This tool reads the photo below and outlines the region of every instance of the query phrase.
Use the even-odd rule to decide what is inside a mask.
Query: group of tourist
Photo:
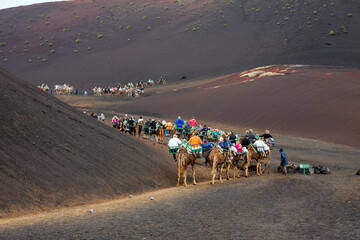
[[[78,89],[73,86],[72,86],[69,84],[61,84],[63,85],[56,84],[53,88],[49,87],[49,84],[42,83],[42,84],[38,86],[38,88],[46,92],[50,92],[52,95],[53,93],[60,94],[78,94]]]
[[[242,135],[236,135],[233,131],[226,132],[200,124],[197,121],[194,116],[189,121],[185,121],[179,116],[173,125],[171,121],[157,120],[150,118],[146,120],[141,116],[137,120],[133,117],[125,114],[123,118],[116,115],[112,118],[112,125],[115,127],[122,128],[124,132],[131,132],[131,129],[134,128],[134,136],[137,131],[139,137],[141,133],[152,136],[159,127],[164,130],[165,136],[170,137],[168,142],[169,152],[172,153],[174,159],[176,162],[176,154],[179,148],[179,146],[185,142],[190,146],[190,150],[196,151],[197,157],[203,156],[205,160],[205,165],[208,161],[208,156],[215,144],[218,144],[225,153],[229,152],[229,155],[242,154],[247,154],[248,152],[247,147],[251,144],[255,147],[256,151],[265,157],[267,152],[275,146],[274,139],[269,130],[265,130],[263,134],[259,135],[254,133],[253,129],[249,129]],[[281,164],[283,167],[284,174],[286,174],[287,159],[284,151],[280,148],[281,156]],[[99,117],[95,115],[93,117],[101,121],[105,121],[105,118],[102,113]]]

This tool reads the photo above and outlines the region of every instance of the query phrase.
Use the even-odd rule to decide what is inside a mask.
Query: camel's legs
[[[223,183],[222,176],[222,171],[224,166],[224,162],[221,166],[219,172],[218,170],[219,174],[219,179],[220,183]]]
[[[187,185],[187,181],[186,183],[187,177],[187,172],[185,169],[183,173],[183,179],[184,185],[186,188]]]
[[[195,173],[195,167],[193,164],[192,166],[193,180],[193,184],[196,185],[197,183],[196,184]]]
[[[179,187],[179,185],[181,174],[181,172],[178,168],[178,176],[177,187]]]
[[[212,179],[211,184],[214,185],[214,182],[216,175],[217,168],[216,170],[217,167],[214,165],[216,164],[215,161],[214,159],[212,168],[211,173]]]

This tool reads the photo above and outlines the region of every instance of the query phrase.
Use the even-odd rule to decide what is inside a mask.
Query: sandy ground
[[[286,149],[290,163],[306,163],[329,166],[332,171],[331,175],[310,175],[294,174],[283,176],[274,170],[279,164],[279,154],[274,152],[271,174],[247,178],[233,179],[222,184],[218,182],[212,187],[207,180],[195,186],[165,189],[134,196],[130,198],[115,200],[93,205],[61,209],[17,218],[0,220],[0,239],[167,239],[171,238],[176,239],[184,238],[191,239],[218,239],[222,238],[233,239],[357,239],[360,232],[360,178],[355,173],[359,165],[360,150],[311,140],[282,136],[278,136],[278,144]],[[199,170],[208,172],[211,170],[197,164]],[[93,214],[88,213],[89,209],[95,209]]]

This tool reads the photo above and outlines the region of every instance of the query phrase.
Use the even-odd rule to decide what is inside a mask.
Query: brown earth
[[[17,218],[0,220],[0,236],[4,239],[144,239],[284,239],[358,239],[360,232],[359,212],[360,204],[360,177],[354,174],[359,164],[360,151],[356,149],[294,137],[276,136],[277,141],[285,148],[290,163],[307,163],[328,166],[333,172],[329,175],[305,175],[300,174],[283,176],[274,171],[279,162],[279,154],[275,151],[270,175],[266,174],[258,177],[253,175],[249,178],[243,178],[243,171],[240,179],[227,181],[223,184],[217,183],[211,187],[208,180],[195,186],[171,188],[139,195],[134,194],[133,198],[123,199],[73,208],[68,208]],[[95,210],[93,214],[87,213],[91,209]],[[149,197],[155,197],[152,202]]]
[[[92,202],[105,200],[156,189],[173,186],[176,179],[176,170],[169,155],[159,147],[118,132],[49,95],[3,70],[0,70],[0,137],[0,218],[52,208],[76,205]]]
[[[338,144],[359,147],[360,129],[360,94],[360,71],[356,69],[306,66],[273,66],[261,69],[265,72],[284,74],[280,76],[241,76],[249,72],[246,71],[212,79],[202,79],[198,81],[185,81],[152,88],[147,88],[145,96],[137,99],[101,97],[67,96],[59,96],[60,99],[74,106],[85,110],[89,109],[111,113],[127,113],[139,115],[147,115],[174,121],[179,115],[186,119],[190,119],[194,114],[200,123],[216,126],[229,125],[233,128],[240,128],[242,135],[249,128],[253,128],[257,133],[261,133],[266,129],[270,129],[274,133],[321,140]]]
[[[274,150],[271,165],[271,175],[245,177],[242,171],[240,179],[227,181],[210,186],[209,181],[210,169],[202,166],[200,160],[196,166],[199,185],[176,188],[176,167],[167,153],[166,147],[125,135],[89,117],[46,93],[42,92],[8,73],[1,71],[1,115],[0,170],[2,215],[5,219],[0,219],[0,239],[184,239],[301,239],[357,239],[359,234],[360,178],[354,173],[359,167],[360,149],[294,136],[287,136],[274,133],[277,144],[285,149],[290,164],[306,163],[327,166],[333,172],[329,175],[305,175],[300,174],[283,176],[276,172],[280,155]],[[317,95],[321,80],[326,80],[330,95],[336,88],[342,94],[342,87],[349,87],[346,97],[336,99],[341,102],[351,101],[356,118],[358,99],[352,91],[357,91],[357,86],[351,77],[342,82],[350,85],[335,87],[336,79],[325,77],[329,70],[296,68],[296,73],[276,77],[258,78],[253,81],[238,78],[236,74],[226,77],[150,88],[147,97],[134,100],[123,98],[71,96],[59,96],[81,110],[106,112],[108,125],[111,113],[120,111],[130,113],[149,113],[153,115],[176,115],[172,108],[161,109],[160,102],[167,100],[164,107],[181,100],[181,104],[175,105],[186,117],[185,110],[201,119],[208,117],[201,107],[215,107],[222,117],[231,111],[217,101],[228,98],[233,88],[242,92],[240,85],[248,91],[259,92],[262,86],[271,82],[284,92],[298,86],[310,91],[306,98],[322,100]],[[218,117],[212,124],[223,129],[239,132],[244,130],[243,126],[226,121],[219,121]],[[209,105],[192,105],[193,113],[188,108],[187,90],[206,100]],[[358,72],[347,69],[332,69],[330,73],[342,78]],[[300,74],[307,76],[323,76],[306,81],[309,87],[302,84]],[[281,65],[270,69],[284,72],[287,68]],[[270,125],[273,120],[261,120],[257,123]],[[299,132],[307,133],[302,124],[297,124]],[[301,104],[294,99],[292,103],[300,109]],[[147,103],[151,101],[156,108],[150,109]],[[335,115],[327,115],[327,119],[330,123]],[[280,106],[284,112],[288,111],[285,104]],[[285,99],[293,99],[290,91]],[[274,103],[283,103],[279,96]],[[290,114],[283,114],[284,120],[288,119]],[[133,194],[133,198],[123,199],[129,194]],[[173,187],[158,191],[157,188]],[[314,122],[322,119],[317,115]],[[214,90],[218,94],[208,94]],[[94,209],[92,215],[87,211]],[[15,213],[18,217],[10,218]],[[184,97],[177,96],[182,92]]]
[[[0,43],[5,42],[6,46],[0,47],[0,66],[36,85],[46,82],[50,84],[69,83],[81,89],[88,89],[95,86],[112,86],[120,82],[124,83],[164,77],[171,82],[180,81],[183,76],[190,78],[204,77],[228,74],[259,66],[274,64],[308,64],[358,67],[360,63],[360,12],[358,0],[334,0],[330,2],[314,1],[299,2],[275,0],[271,1],[259,0],[220,1],[214,0],[184,1],[159,1],[104,0],[100,1],[79,1],[48,3],[16,8],[0,10]],[[334,31],[335,36],[329,35],[330,30]]]

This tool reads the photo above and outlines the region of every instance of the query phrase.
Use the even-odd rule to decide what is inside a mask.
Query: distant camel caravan
[[[215,179],[218,175],[219,182],[223,184],[222,173],[225,167],[226,175],[226,179],[230,180],[230,169],[233,168],[233,178],[240,177],[239,164],[244,166],[245,177],[249,177],[249,167],[253,160],[256,162],[256,174],[260,175],[266,172],[270,173],[271,152],[275,145],[273,138],[267,129],[263,135],[254,135],[251,129],[243,136],[238,136],[231,132],[226,132],[199,124],[197,122],[194,117],[188,121],[183,121],[179,116],[174,125],[170,122],[151,119],[146,120],[141,117],[137,120],[125,114],[124,117],[113,116],[112,121],[112,127],[119,129],[123,132],[152,141],[163,145],[164,137],[175,137],[182,140],[181,146],[177,146],[175,153],[169,149],[169,153],[173,154],[177,161],[181,158],[181,162],[177,162],[178,171],[178,185],[181,173],[185,176],[184,185],[186,187],[186,169],[188,165],[192,165],[193,171],[193,176],[195,176],[195,172],[193,164],[198,157],[209,160],[205,164],[211,166],[210,180],[211,178],[211,184],[215,184]],[[200,138],[200,147],[194,147],[191,143],[193,138]],[[205,151],[209,143],[211,147]]]

